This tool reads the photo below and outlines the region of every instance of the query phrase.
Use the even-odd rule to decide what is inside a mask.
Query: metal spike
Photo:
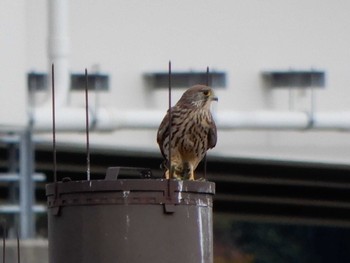
[[[206,181],[207,175],[207,153],[205,153],[203,163],[203,170],[204,176],[203,176]],[[206,71],[206,86],[209,86],[209,81],[210,83],[209,78],[210,80],[209,66],[207,66]]]
[[[87,180],[90,181],[90,156],[89,137],[89,113],[88,94],[88,73],[86,68],[85,71],[85,103],[86,109],[85,107],[86,119],[86,152],[87,170]]]
[[[56,150],[56,132],[55,113],[55,89],[54,68],[54,64],[52,64],[52,73],[51,71],[52,79],[52,124],[53,142],[53,168],[54,178],[54,182],[57,183],[57,169]]]
[[[17,246],[17,262],[20,263],[20,247],[19,232],[17,227],[16,232]]]
[[[169,179],[173,177],[173,172],[171,162],[171,147],[172,129],[172,111],[171,106],[172,108],[171,95],[171,84],[172,86],[171,79],[171,61],[169,61],[168,68],[168,95],[169,111],[169,115],[168,113],[169,119],[169,154],[168,152],[169,160],[169,165],[168,169],[169,173]]]
[[[210,79],[209,66],[207,66],[206,71],[206,86],[209,86]]]
[[[51,77],[52,75],[52,125],[53,145],[53,174],[55,186],[55,190],[54,195],[55,196],[54,200],[56,200],[58,191],[57,176],[57,161],[56,157],[57,153],[56,148],[56,132],[55,107],[55,81],[54,68],[54,64],[52,64]]]
[[[315,116],[314,118],[315,112],[315,88],[314,81],[315,83],[314,75],[314,71],[313,69],[311,70],[310,79],[311,77],[310,82],[311,89],[310,100],[310,112],[309,114],[310,116],[309,125],[311,129],[314,124],[314,122]]]
[[[6,221],[4,221],[3,224],[3,241],[2,239],[3,243],[3,261],[1,262],[5,263],[6,259]]]

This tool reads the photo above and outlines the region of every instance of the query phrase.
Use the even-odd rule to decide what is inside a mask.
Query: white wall
[[[26,60],[25,44],[27,40],[25,26],[25,14],[26,16],[25,0],[12,1],[10,0],[4,0],[0,2],[0,128],[5,130],[10,129],[17,129],[25,126],[27,122],[27,116],[26,111],[27,107],[26,80],[24,73],[25,72]]]
[[[228,87],[217,92],[220,99],[214,110],[288,110],[288,90],[268,90],[262,85],[261,72],[266,70],[309,69],[321,69],[326,71],[326,87],[316,92],[316,111],[350,110],[349,92],[350,74],[350,20],[348,13],[350,2],[345,0],[335,2],[326,0],[286,1],[274,0],[240,0],[206,1],[198,0],[178,1],[164,0],[142,1],[131,0],[127,1],[104,0],[98,1],[76,0],[70,2],[70,23],[71,51],[70,62],[72,72],[82,72],[86,66],[89,70],[96,64],[100,65],[101,71],[111,75],[111,91],[100,96],[105,107],[115,107],[122,110],[152,108],[163,109],[167,107],[167,91],[154,91],[147,88],[142,77],[145,72],[167,71],[168,59],[172,60],[174,70],[205,70],[206,66],[227,72]],[[219,142],[211,154],[237,156],[309,160],[348,163],[346,156],[350,153],[350,133],[330,132],[219,131]],[[21,60],[26,61],[26,70],[47,71],[47,0],[28,0],[26,8],[27,33],[22,29],[15,33],[18,39],[25,40],[26,51]],[[155,131],[120,131],[113,134],[93,135],[92,142],[109,147],[139,147],[156,150]],[[295,110],[307,111],[310,107],[310,92],[293,91]],[[72,105],[82,105],[84,101],[81,93],[76,92],[70,96]],[[78,135],[62,135],[58,139],[76,142],[80,140]],[[16,45],[10,52],[16,53],[24,43]],[[174,101],[181,95],[182,91],[174,91]],[[23,65],[10,73],[23,72]],[[13,8],[12,1],[6,1],[6,7]],[[18,24],[23,23],[23,18],[13,19]],[[0,68],[7,65],[1,59]],[[6,21],[13,21],[5,17]]]

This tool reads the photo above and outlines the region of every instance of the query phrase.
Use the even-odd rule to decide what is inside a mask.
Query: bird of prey
[[[198,165],[205,155],[208,149],[215,147],[217,140],[217,129],[210,110],[211,102],[218,100],[213,91],[210,87],[202,85],[195,85],[185,91],[181,98],[171,109],[171,125],[169,125],[169,110],[160,124],[157,135],[157,140],[159,147],[164,159],[164,165],[166,170],[165,174],[165,178],[184,179],[195,180],[194,172]],[[171,134],[170,145],[169,142],[169,132]],[[171,159],[169,163],[169,146]]]

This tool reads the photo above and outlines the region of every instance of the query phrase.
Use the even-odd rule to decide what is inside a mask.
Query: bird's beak
[[[210,99],[213,101],[218,101],[218,97],[214,96]]]

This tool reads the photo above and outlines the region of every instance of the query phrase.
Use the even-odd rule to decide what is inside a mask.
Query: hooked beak
[[[215,96],[210,99],[213,101],[218,101],[218,97]]]

